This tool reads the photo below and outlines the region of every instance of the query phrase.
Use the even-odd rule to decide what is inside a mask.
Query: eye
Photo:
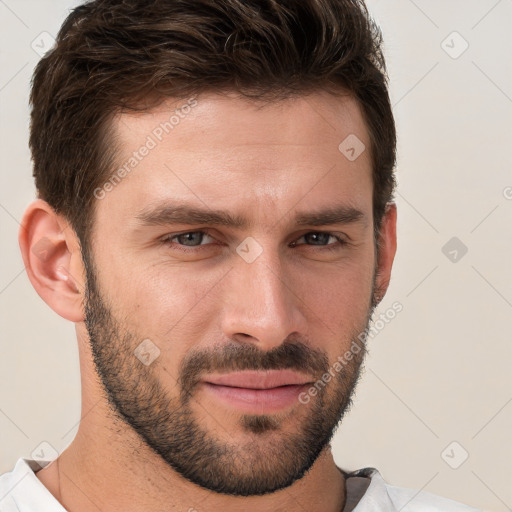
[[[214,239],[205,231],[193,231],[177,234],[170,234],[161,239],[162,243],[180,248],[181,247],[196,247],[202,245],[206,245],[199,242],[203,241],[205,236]]]
[[[211,244],[207,243],[201,243],[207,238],[215,240],[207,231],[201,230],[174,234],[169,234],[160,240],[162,243],[178,250],[186,252],[194,252],[194,248]],[[341,237],[330,232],[320,232],[310,232],[303,235],[297,240],[291,243],[289,247],[295,247],[298,245],[312,245],[323,249],[332,250],[337,250],[349,243]],[[302,239],[306,240],[306,244],[297,244]],[[332,238],[335,242],[328,243]]]
[[[303,235],[298,240],[304,239],[308,242],[312,242],[309,245],[324,247],[329,250],[334,250],[338,249],[342,246],[347,245],[347,241],[341,237],[332,233],[328,232],[321,232],[310,232]],[[291,243],[290,246],[294,248],[297,244],[297,241]],[[334,243],[328,243],[329,239],[334,239]]]

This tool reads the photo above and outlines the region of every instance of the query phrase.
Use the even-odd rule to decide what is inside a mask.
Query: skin
[[[303,372],[311,382],[318,381],[367,326],[372,310],[387,290],[396,249],[396,206],[390,203],[382,223],[378,261],[373,236],[371,159],[368,149],[352,162],[338,151],[340,142],[353,133],[369,148],[370,141],[358,104],[348,96],[342,98],[320,92],[264,105],[229,94],[202,94],[189,114],[144,157],[135,168],[97,202],[88,265],[84,264],[78,239],[66,220],[39,198],[25,210],[19,241],[28,276],[40,297],[58,314],[75,323],[79,350],[82,388],[82,417],[76,438],[57,460],[35,474],[66,510],[137,511],[284,511],[339,512],[345,504],[345,482],[332,457],[330,439],[343,414],[348,410],[365,351],[353,359],[307,405],[299,402],[270,414],[247,414],[221,402],[197,382],[208,373],[226,373],[234,369],[287,368]],[[195,206],[229,211],[252,222],[252,227],[242,228],[188,223],[144,226],[136,219],[137,213],[160,202],[181,200]],[[111,123],[120,140],[119,166],[148,139],[153,130],[184,102],[170,100],[148,113],[117,115]],[[336,205],[350,206],[364,213],[360,221],[320,226],[296,226],[294,214]],[[161,352],[148,367],[132,354],[143,339],[149,339]],[[245,261],[235,250],[250,235],[263,251],[252,263]],[[162,243],[164,236],[208,230],[208,236],[183,237]],[[37,243],[47,238],[45,258],[37,256]],[[341,246],[333,236],[314,236],[320,232],[341,236],[347,244]]]

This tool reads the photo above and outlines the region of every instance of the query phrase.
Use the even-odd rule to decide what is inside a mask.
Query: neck
[[[341,512],[347,499],[344,477],[335,464],[330,449],[324,450],[308,473],[289,487],[268,495],[244,497],[230,496],[214,493],[185,480],[154,453],[139,443],[135,451],[126,449],[128,443],[99,442],[98,436],[90,437],[79,433],[73,442],[61,455],[56,462],[38,472],[37,476],[68,512],[78,512],[82,510],[100,510],[104,512],[138,512],[142,511],[161,512],[220,510],[227,512],[271,512],[285,510],[307,510],[311,512]]]

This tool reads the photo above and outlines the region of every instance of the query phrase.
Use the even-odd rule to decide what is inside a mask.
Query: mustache
[[[187,354],[180,366],[178,381],[184,396],[188,397],[199,382],[204,374],[211,373],[224,373],[247,370],[293,370],[317,376],[323,375],[329,368],[328,356],[325,352],[313,349],[305,343],[299,340],[286,341],[270,351],[262,351],[253,345],[233,343],[221,346],[216,346],[212,349],[207,351],[197,351]]]

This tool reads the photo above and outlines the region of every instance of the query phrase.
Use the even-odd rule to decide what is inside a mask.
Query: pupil
[[[193,238],[196,237],[196,238],[201,236],[201,233],[188,233],[181,235],[181,236],[185,238],[185,242],[194,242]],[[194,245],[193,243],[191,244],[186,243],[185,245]]]
[[[315,241],[318,242],[323,240],[325,243],[325,237],[328,236],[326,233],[312,233],[308,235],[316,238],[316,240],[313,239],[312,241],[315,242]]]

